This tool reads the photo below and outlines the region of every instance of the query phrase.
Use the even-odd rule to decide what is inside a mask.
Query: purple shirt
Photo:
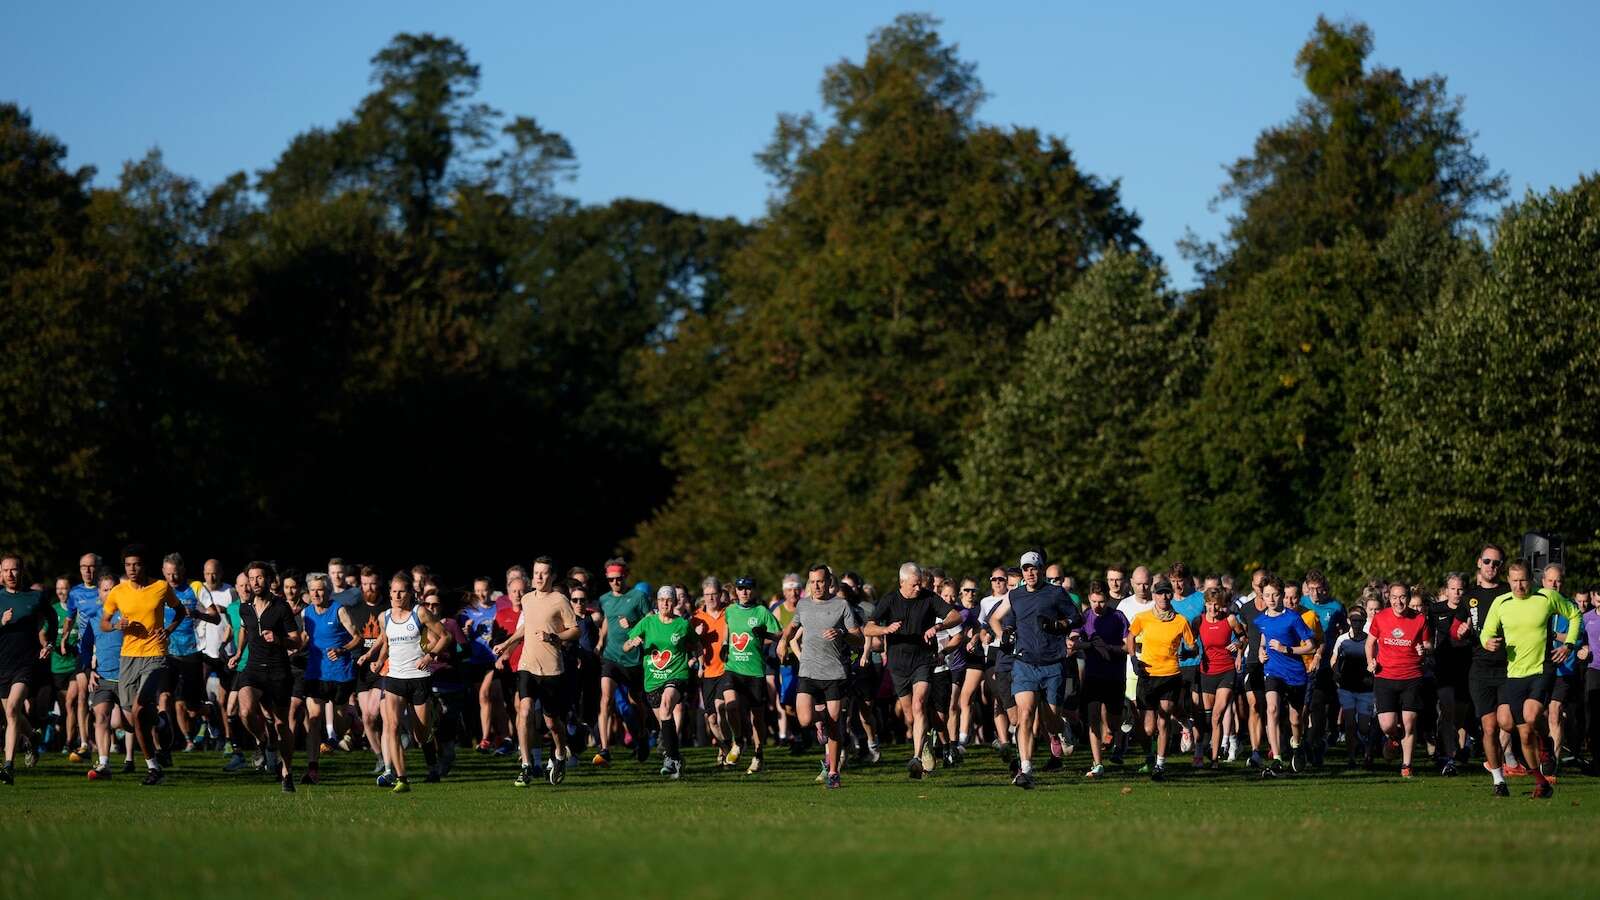
[[[1085,645],[1081,652],[1085,661],[1084,674],[1086,678],[1103,678],[1124,680],[1126,671],[1126,654],[1122,652],[1129,627],[1128,619],[1119,610],[1111,609],[1104,615],[1097,615],[1090,606],[1085,613],[1082,631],[1085,638]],[[1104,655],[1096,648],[1102,644],[1112,651]]]
[[[1593,670],[1600,671],[1600,611],[1592,610],[1583,615],[1582,622],[1590,653],[1587,667]]]

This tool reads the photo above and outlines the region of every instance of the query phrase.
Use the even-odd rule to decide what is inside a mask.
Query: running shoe
[[[476,746],[476,751],[480,754],[487,754],[494,748],[488,739],[483,739],[478,742]]]
[[[122,768],[122,774],[134,774],[136,771],[136,767],[132,759],[125,759]]]
[[[677,780],[681,777],[682,764],[679,760],[673,759],[668,760],[669,765],[666,773],[669,780]]]
[[[1263,768],[1263,759],[1258,751],[1252,751],[1252,752],[1248,760],[1248,766],[1251,768]]]
[[[1409,780],[1413,778],[1413,771],[1411,766],[1402,766],[1400,770],[1400,777],[1403,779]]]
[[[746,772],[747,775],[752,775],[759,774],[762,769],[762,755],[758,753],[752,757],[751,762]]]
[[[547,774],[548,780],[551,785],[558,785],[564,780],[566,768],[566,760],[563,758],[554,758],[550,761]]]
[[[1259,777],[1263,779],[1277,777],[1279,773],[1273,769],[1270,765],[1262,766],[1259,771]]]
[[[10,785],[14,784],[14,769],[12,765],[8,764],[0,767],[0,782],[6,785]]]
[[[337,745],[340,751],[348,753],[353,751],[353,740],[352,735],[346,734],[339,740]]]
[[[24,752],[23,764],[25,768],[33,768],[37,765],[39,758],[39,752],[35,743],[29,742]]]
[[[1521,777],[1529,775],[1528,771],[1524,766],[1516,764],[1509,764],[1504,766],[1503,771],[1504,775],[1508,777]]]
[[[1146,763],[1137,770],[1137,774],[1142,775],[1146,775],[1150,774],[1154,766],[1153,761],[1147,760]]]
[[[153,786],[162,784],[165,780],[164,771],[160,766],[148,770],[146,777],[141,781],[141,785],[146,786]]]
[[[83,761],[84,753],[79,750],[73,749],[68,755],[68,761],[75,764],[81,763]]]
[[[659,772],[660,775],[665,776],[670,774],[672,762],[671,758],[664,756],[661,768]]]
[[[600,767],[609,767],[610,763],[610,755],[608,750],[601,750],[595,754],[591,761],[593,766]]]
[[[170,748],[158,748],[156,755],[156,761],[159,766],[165,768],[173,766],[173,758]]]
[[[1049,739],[1049,752],[1052,757],[1060,757],[1063,752],[1063,743],[1061,739],[1058,735],[1052,734]]]
[[[637,762],[643,763],[648,760],[650,753],[650,746],[649,741],[645,740],[635,741],[633,749],[634,755]]]
[[[319,768],[315,763],[307,766],[299,781],[300,784],[314,786],[320,784]]]
[[[1085,779],[1099,779],[1104,777],[1104,768],[1103,764],[1096,764],[1084,774]]]
[[[1150,777],[1152,781],[1164,781],[1166,776],[1165,766],[1161,764],[1154,765],[1150,772]]]
[[[1274,756],[1270,762],[1269,767],[1273,770],[1275,775],[1280,775],[1284,774],[1286,768],[1284,760],[1280,757]]]
[[[502,757],[511,755],[517,752],[516,744],[508,738],[494,751],[493,755]]]
[[[722,768],[727,767],[728,764],[725,751],[719,747],[715,764],[717,768]]]
[[[405,778],[398,778],[392,787],[392,792],[397,794],[408,793],[412,790],[409,783]]]
[[[1292,771],[1296,773],[1300,773],[1305,771],[1307,767],[1304,748],[1297,747],[1291,753],[1289,764]]]
[[[440,761],[439,772],[441,777],[445,777],[449,775],[453,767],[457,757],[457,750],[455,744],[453,742],[445,744],[442,748],[439,755]]]
[[[113,774],[109,766],[102,765],[88,771],[87,776],[88,780],[93,781],[102,781],[111,779]]]
[[[391,770],[385,769],[385,771],[378,776],[376,780],[376,785],[381,788],[389,788],[395,786],[399,780],[395,774]]]
[[[736,764],[740,757],[741,750],[740,745],[736,743],[731,743],[726,754],[725,761],[728,766],[732,766]]]
[[[325,740],[319,743],[319,753],[326,755],[334,753],[334,745]]]
[[[954,753],[956,764],[960,764],[964,763],[967,749],[965,744],[959,742],[954,745]],[[1070,755],[1070,749],[1067,754]]]
[[[908,777],[913,780],[919,780],[923,778],[925,770],[923,763],[920,757],[912,756],[907,765]]]
[[[285,793],[296,793],[295,780],[291,771],[285,774],[281,780],[281,790]]]
[[[1554,791],[1554,786],[1550,781],[1546,780],[1536,784],[1531,795],[1532,799],[1549,799],[1553,797]]]
[[[837,773],[832,773],[827,776],[826,785],[826,789],[837,789],[842,787],[842,783],[841,776]]]
[[[1012,784],[1024,790],[1031,790],[1034,786],[1034,778],[1028,773],[1019,771],[1013,777]]]
[[[1510,795],[1509,787],[1505,782],[1494,784],[1492,794],[1496,797],[1509,797]]]
[[[868,764],[875,765],[881,761],[881,753],[880,748],[869,746],[868,751],[869,759],[867,760]]]
[[[815,779],[815,783],[821,784],[826,782],[829,773],[825,756],[823,757],[819,772]]]
[[[918,760],[921,771],[925,773],[933,771],[936,765],[934,753],[931,744],[925,740],[923,746],[922,752]]]
[[[513,783],[516,787],[528,787],[534,782],[535,778],[532,766],[524,764],[520,767],[519,772]]]
[[[441,775],[437,766],[429,766],[425,775],[425,783],[439,783],[441,780]]]
[[[1018,757],[1018,751],[1014,744],[1008,743],[1003,743],[998,746],[998,752],[1002,760],[1009,762],[1016,760]]]

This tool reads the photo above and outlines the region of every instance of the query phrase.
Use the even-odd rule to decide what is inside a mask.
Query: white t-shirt
[[[1139,613],[1154,609],[1154,600],[1144,601],[1139,600],[1137,595],[1130,595],[1122,600],[1117,607],[1118,611],[1122,613],[1130,624]],[[1129,655],[1126,670],[1128,679],[1133,679],[1136,673],[1133,664],[1133,657]],[[1136,646],[1142,643],[1136,635],[1135,641]]]
[[[201,652],[212,658],[221,658],[226,644],[224,637],[227,627],[227,610],[235,601],[231,587],[225,585],[218,590],[212,591],[202,583],[197,593],[198,607],[204,609],[215,608],[222,617],[222,621],[216,624],[204,621],[196,622],[196,639]]]
[[[1008,593],[996,596],[992,595],[981,600],[979,608],[980,612],[980,630],[988,628],[988,623],[993,612],[1000,602],[1007,599]],[[997,634],[993,640],[987,645],[997,651],[1001,642]]]

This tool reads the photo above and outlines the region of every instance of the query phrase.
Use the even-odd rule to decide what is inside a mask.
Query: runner
[[[55,696],[61,704],[63,734],[62,753],[66,755],[84,743],[85,735],[78,731],[74,693],[77,689],[78,658],[75,621],[70,602],[72,579],[63,575],[55,581],[54,589],[55,601],[47,618],[51,650],[49,660],[50,678]]]
[[[351,650],[356,655],[354,691],[366,740],[376,758],[372,775],[382,775],[390,768],[384,739],[384,695],[382,689],[379,657],[376,651],[383,634],[382,618],[387,609],[380,594],[380,574],[370,566],[364,566],[359,573],[360,602],[347,606],[351,635],[360,639],[360,646]]]
[[[159,694],[166,682],[166,658],[168,630],[162,607],[172,610],[174,624],[180,624],[187,618],[187,610],[179,601],[166,581],[149,579],[146,569],[147,550],[136,544],[123,549],[122,556],[126,581],[117,585],[107,596],[101,612],[100,627],[103,631],[116,627],[123,631],[118,687],[118,702],[128,719],[148,770],[143,785],[160,785],[164,780],[164,771],[157,759],[155,729]],[[123,615],[120,624],[113,627],[113,616],[119,612]]]
[[[1236,660],[1244,645],[1240,639],[1245,630],[1243,623],[1231,611],[1231,599],[1220,583],[1209,587],[1203,593],[1204,611],[1198,625],[1194,629],[1201,651],[1200,684],[1203,706],[1210,723],[1210,759],[1205,761],[1207,767],[1215,766],[1222,758],[1224,735],[1224,722],[1232,697],[1235,681]]]
[[[306,647],[306,667],[304,675],[304,700],[309,721],[314,724],[322,722],[326,705],[341,708],[347,704],[354,693],[355,673],[352,654],[360,648],[363,641],[351,615],[353,607],[336,603],[332,589],[334,582],[330,575],[313,573],[307,580],[308,605],[302,610]],[[301,778],[300,784],[315,785],[320,783],[319,763],[322,740],[316,729],[309,729],[306,740],[307,766]]]
[[[1081,631],[1080,641],[1084,664],[1084,691],[1093,763],[1085,778],[1097,779],[1104,776],[1104,752],[1120,735],[1120,723],[1125,702],[1126,642],[1129,623],[1120,611],[1114,608],[1109,588],[1098,582],[1091,582],[1088,597],[1088,608]],[[1114,761],[1121,763],[1119,754]]]
[[[1472,640],[1464,637],[1470,627],[1469,610],[1465,601],[1466,579],[1460,572],[1447,575],[1442,596],[1428,607],[1428,623],[1434,646],[1432,661],[1437,687],[1437,750],[1441,775],[1452,777],[1458,774],[1457,764],[1466,762],[1465,734],[1470,704],[1469,678]]]
[[[507,641],[523,622],[523,599],[529,587],[530,580],[526,569],[519,565],[507,570],[506,593],[497,603],[493,634],[494,646]],[[496,658],[494,665],[494,678],[503,703],[515,711],[517,701],[516,684],[523,648],[520,643],[510,648],[506,656]],[[512,751],[507,751],[505,742],[493,751],[496,756],[509,755],[509,752],[520,752],[520,720],[513,716],[513,720],[508,724],[511,734]],[[532,746],[532,764],[536,770],[542,767],[538,742],[530,737],[529,742]]]
[[[502,694],[495,682],[494,629],[497,605],[491,591],[492,581],[487,575],[474,579],[472,593],[468,603],[457,617],[458,624],[469,642],[469,655],[461,666],[463,677],[476,701],[479,739],[476,746],[479,753],[488,753],[493,749],[498,738],[509,732],[507,715]]]
[[[863,628],[866,637],[884,637],[887,648],[887,659],[896,698],[909,698],[912,754],[907,766],[909,778],[920,779],[932,766],[932,752],[927,746],[927,696],[934,663],[934,641],[938,631],[959,621],[959,613],[936,595],[922,587],[922,569],[914,562],[906,562],[899,569],[899,590],[889,595],[878,605],[874,620]]]
[[[1583,672],[1584,682],[1585,713],[1589,742],[1589,754],[1586,774],[1593,775],[1600,774],[1600,587],[1593,587],[1588,591],[1591,607],[1582,617],[1585,646],[1580,650],[1581,658],[1586,664]]]
[[[796,709],[802,734],[812,728],[819,710],[822,714],[821,724],[826,739],[824,760],[826,788],[835,789],[841,787],[840,764],[844,700],[849,688],[850,646],[862,644],[861,624],[847,600],[836,593],[831,569],[818,563],[807,572],[807,600],[800,603],[790,624],[784,628],[778,643],[778,655],[782,659],[798,637],[799,643]]]
[[[990,632],[1001,632],[1004,628],[1002,620],[1009,612],[1015,619],[1016,638],[1010,687],[1016,700],[1019,755],[1018,770],[1013,777],[1012,784],[1025,790],[1033,788],[1032,759],[1035,736],[1041,717],[1048,713],[1059,719],[1067,657],[1077,649],[1077,640],[1071,637],[1081,624],[1076,608],[1061,587],[1043,580],[1043,555],[1037,551],[1028,551],[1021,556],[1022,583],[994,608],[988,619]]]
[[[195,635],[206,682],[208,731],[212,748],[218,749],[218,741],[232,745],[231,718],[225,715],[232,678],[226,664],[226,646],[231,635],[228,611],[235,601],[232,590],[222,579],[222,565],[217,559],[207,559],[203,566],[203,577],[197,589],[198,607],[212,613],[214,618],[202,617],[196,625]]]
[[[114,749],[113,736],[122,723],[117,701],[122,649],[124,634],[120,627],[122,618],[119,612],[112,612],[110,630],[99,627],[106,598],[119,583],[116,576],[106,572],[98,575],[96,600],[91,602],[80,596],[77,602],[78,615],[92,617],[97,624],[90,634],[92,641],[88,673],[89,702],[93,710],[95,745],[98,763],[86,774],[90,781],[102,781],[111,778],[110,755]],[[124,739],[125,764],[123,774],[133,773],[132,754],[133,735],[129,732]]]
[[[1388,587],[1389,608],[1379,611],[1372,621],[1366,643],[1368,670],[1374,674],[1374,700],[1380,731],[1392,740],[1400,740],[1402,753],[1401,778],[1411,778],[1418,712],[1421,708],[1422,658],[1431,642],[1426,618],[1410,607],[1408,588],[1398,582]]]
[[[266,562],[254,561],[247,566],[248,594],[241,594],[239,611],[241,627],[238,643],[249,650],[237,683],[241,721],[262,749],[266,767],[287,794],[296,791],[292,763],[294,745],[290,710],[294,679],[289,656],[303,645],[304,634],[290,603],[269,591],[274,569]]]
[[[197,634],[197,623],[218,624],[221,620],[221,614],[209,605],[201,605],[199,598],[199,582],[188,582],[182,555],[172,552],[164,558],[162,566],[163,578],[187,614],[179,621],[169,609],[164,619],[168,628],[167,683],[162,686],[159,705],[165,720],[160,763],[164,766],[171,765],[171,751],[181,736],[185,752],[195,749],[194,718],[205,708],[206,674]]]
[[[25,589],[20,557],[9,555],[0,558],[0,697],[3,701],[5,720],[4,762],[0,766],[0,784],[14,784],[14,758],[19,745],[24,745],[30,768],[38,757],[32,738],[33,728],[28,719],[26,705],[39,673],[39,662],[49,656],[51,630],[47,617],[51,606],[41,591]]]
[[[702,582],[701,608],[694,613],[691,625],[701,644],[700,667],[701,708],[712,743],[717,749],[716,765],[720,768],[731,765],[728,759],[730,751],[736,761],[738,755],[736,746],[732,745],[732,728],[728,716],[726,663],[724,657],[728,632],[722,584],[715,576],[708,576]]]
[[[1249,625],[1258,633],[1259,648],[1257,658],[1261,664],[1265,697],[1263,726],[1273,759],[1261,769],[1262,777],[1275,777],[1283,773],[1281,711],[1287,708],[1292,740],[1299,737],[1301,726],[1299,710],[1303,705],[1308,674],[1301,657],[1315,653],[1312,631],[1301,616],[1286,610],[1283,605],[1283,586],[1281,580],[1272,575],[1264,579],[1256,592],[1266,607]]]
[[[1563,662],[1546,665],[1542,691],[1548,698],[1546,717],[1550,748],[1549,760],[1541,759],[1540,765],[1548,776],[1556,775],[1562,762],[1566,715],[1575,705],[1581,708],[1582,689],[1580,660],[1574,651]],[[1542,575],[1542,588],[1560,593],[1563,589],[1564,567],[1559,564],[1546,565]],[[1551,617],[1551,654],[1560,646],[1560,636],[1567,632],[1570,620],[1558,613]],[[1581,612],[1586,609],[1585,597],[1574,597],[1574,607]],[[1578,633],[1580,647],[1585,643],[1585,634],[1580,624]]]
[[[1362,603],[1354,603],[1347,610],[1348,631],[1335,639],[1332,658],[1339,694],[1339,701],[1346,739],[1348,757],[1347,766],[1355,766],[1360,751],[1366,766],[1371,767],[1373,756],[1375,701],[1373,695],[1374,678],[1367,666],[1366,648],[1368,612]]]
[[[1337,682],[1332,665],[1332,647],[1336,638],[1347,631],[1346,615],[1343,605],[1331,596],[1324,573],[1314,567],[1306,572],[1302,580],[1304,589],[1300,604],[1301,609],[1314,615],[1317,624],[1318,650],[1308,660],[1311,667],[1311,679],[1306,712],[1308,716],[1310,761],[1313,766],[1322,765],[1340,709]]]
[[[1574,652],[1578,633],[1578,611],[1573,603],[1552,589],[1531,592],[1531,571],[1527,563],[1519,561],[1510,565],[1508,575],[1511,590],[1493,603],[1479,638],[1486,650],[1504,649],[1507,658],[1506,680],[1500,687],[1498,715],[1500,728],[1509,732],[1515,727],[1529,770],[1536,782],[1532,797],[1546,800],[1553,796],[1553,784],[1537,764],[1541,754],[1538,726],[1547,698],[1542,692],[1546,662],[1561,664]],[[1563,616],[1568,623],[1555,650],[1550,652],[1550,620],[1553,615]]]
[[[1234,605],[1235,615],[1244,626],[1247,640],[1243,660],[1236,683],[1236,693],[1242,695],[1246,710],[1240,710],[1236,704],[1236,714],[1246,721],[1251,751],[1248,761],[1251,767],[1260,769],[1264,764],[1260,753],[1265,732],[1263,714],[1266,705],[1265,688],[1265,673],[1261,660],[1261,633],[1255,622],[1266,609],[1261,589],[1270,576],[1265,569],[1258,568],[1252,574],[1252,593],[1238,599]]]
[[[80,742],[68,759],[72,762],[81,762],[90,755],[89,742],[93,735],[89,684],[101,606],[101,597],[97,582],[103,566],[103,559],[98,554],[86,553],[78,561],[79,582],[69,590],[68,606],[75,620],[75,646],[79,655],[74,678],[75,692],[71,714],[77,718]]]
[[[611,757],[610,744],[619,718],[614,709],[614,693],[619,687],[627,690],[632,709],[632,736],[636,760],[643,763],[649,756],[648,735],[641,705],[644,693],[642,659],[637,650],[624,650],[623,646],[631,629],[650,614],[648,601],[638,586],[624,593],[628,572],[625,560],[614,557],[605,563],[605,576],[611,590],[599,598],[599,606],[604,616],[600,637],[602,663],[598,731],[598,751],[593,759],[595,766],[609,766]]]
[[[1172,716],[1182,699],[1184,683],[1179,664],[1181,655],[1194,652],[1196,640],[1188,621],[1172,607],[1174,587],[1163,579],[1153,586],[1153,609],[1140,613],[1131,620],[1125,642],[1125,651],[1131,655],[1137,653],[1143,666],[1138,683],[1137,704],[1144,711],[1147,733],[1153,733],[1152,760],[1149,773],[1153,782],[1165,779],[1165,756]]]
[[[1472,653],[1468,682],[1470,697],[1481,727],[1481,741],[1486,768],[1491,775],[1495,796],[1510,796],[1505,780],[1506,774],[1516,774],[1502,756],[1502,736],[1498,712],[1500,690],[1506,679],[1506,651],[1501,643],[1493,642],[1493,650],[1483,639],[1483,627],[1496,602],[1506,593],[1506,586],[1496,581],[1504,564],[1504,551],[1495,544],[1485,543],[1477,554],[1475,578],[1466,590],[1469,632],[1461,636],[1471,641]]]
[[[390,768],[377,778],[378,786],[392,788],[394,793],[406,793],[411,790],[406,772],[405,748],[400,739],[400,728],[408,724],[414,742],[422,745],[429,770],[426,781],[438,782],[438,749],[430,727],[431,681],[426,669],[448,645],[449,637],[436,618],[418,603],[413,586],[414,575],[401,571],[392,576],[389,587],[390,608],[377,617],[382,630],[376,646],[357,660],[357,664],[370,664],[382,671],[384,755]]]
[[[534,561],[532,568],[533,589],[522,597],[523,622],[505,642],[493,648],[496,658],[503,656],[510,646],[523,646],[518,669],[518,727],[521,768],[515,784],[520,787],[528,786],[538,778],[532,762],[531,745],[536,730],[532,721],[535,704],[541,709],[544,723],[552,738],[552,752],[545,775],[551,785],[560,784],[564,778],[566,765],[566,716],[569,704],[563,645],[578,638],[579,629],[570,598],[552,585],[554,567],[552,558],[541,556]]]
[[[674,780],[681,776],[683,763],[679,750],[679,736],[674,720],[674,712],[687,687],[688,675],[687,661],[690,655],[699,652],[698,642],[687,621],[675,615],[676,593],[672,586],[666,584],[657,591],[657,614],[646,616],[630,628],[623,646],[624,651],[643,650],[650,660],[643,673],[646,700],[654,711],[660,728],[663,762],[660,774]],[[649,750],[642,733],[637,740]]]
[[[731,765],[737,762],[741,748],[750,747],[752,758],[746,774],[754,775],[761,771],[766,740],[766,711],[768,702],[764,644],[776,640],[781,629],[775,616],[756,600],[754,579],[745,575],[735,581],[736,604],[726,609],[727,637],[725,666],[728,679],[723,695],[733,728],[733,746],[727,761]]]
[[[977,707],[983,685],[994,660],[986,653],[987,645],[982,636],[988,631],[983,625],[979,610],[977,582],[971,578],[962,578],[959,589],[959,601],[963,618],[964,638],[963,648],[964,668],[956,704],[956,739],[953,751],[958,758],[964,758],[971,736],[982,720],[973,713]]]
[[[992,706],[992,716],[995,734],[993,747],[1010,766],[1013,774],[1020,770],[1015,746],[1010,739],[1015,723],[1014,711],[1016,704],[1011,685],[1013,658],[1009,648],[1002,643],[1005,631],[996,632],[991,629],[989,618],[993,610],[1010,595],[1005,567],[994,567],[989,580],[991,595],[983,599],[979,606],[979,625],[989,666],[985,674],[985,689]],[[1003,627],[1014,627],[1014,617],[1009,613],[1001,618]]]

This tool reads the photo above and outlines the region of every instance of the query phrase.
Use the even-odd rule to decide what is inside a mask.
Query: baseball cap
[[[741,576],[736,579],[735,584],[735,588],[753,589],[756,585],[755,578],[748,576]]]
[[[1026,567],[1030,566],[1037,567],[1043,567],[1043,555],[1036,551],[1030,551],[1023,554],[1020,560],[1020,567]]]
[[[1174,593],[1172,585],[1168,581],[1160,580],[1153,585],[1152,594],[1170,594]]]

